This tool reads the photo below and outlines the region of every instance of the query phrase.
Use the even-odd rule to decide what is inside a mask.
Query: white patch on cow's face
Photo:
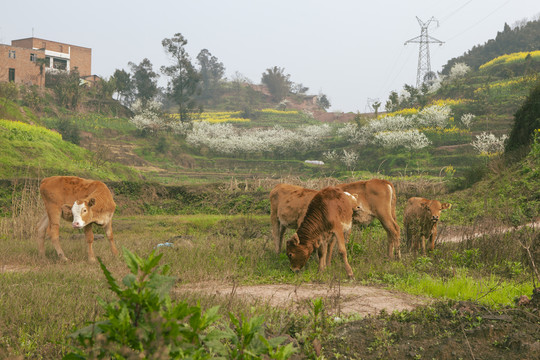
[[[88,209],[85,203],[77,204],[77,200],[72,207],[73,220],[72,225],[75,228],[83,228],[86,224],[82,217],[88,212]]]

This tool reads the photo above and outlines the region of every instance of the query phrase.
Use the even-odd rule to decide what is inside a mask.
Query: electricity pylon
[[[438,27],[438,21],[433,17],[428,20],[429,21],[424,22],[417,17],[416,17],[421,28],[421,35],[411,39],[405,42],[405,46],[409,43],[419,43],[419,52],[417,72],[416,87],[419,88],[422,84],[424,82],[424,78],[427,74],[431,73],[430,60],[429,43],[437,43],[442,46],[443,42],[428,35],[428,28],[432,21],[436,22]]]

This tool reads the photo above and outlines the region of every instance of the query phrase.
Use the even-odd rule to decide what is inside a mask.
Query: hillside
[[[149,117],[148,112],[133,113],[113,99],[105,83],[75,91],[69,104],[57,101],[58,89],[15,88],[7,83],[0,88],[0,119],[19,121],[35,127],[41,126],[61,134],[62,138],[52,148],[40,147],[39,143],[52,143],[41,130],[27,139],[13,137],[13,130],[4,126],[2,140],[11,153],[0,160],[0,178],[10,178],[41,174],[70,173],[113,180],[138,178],[169,184],[208,182],[218,179],[282,178],[288,176],[305,178],[330,177],[335,178],[381,176],[400,178],[424,178],[447,185],[450,189],[466,187],[484,173],[489,160],[500,155],[501,147],[513,124],[514,114],[537,82],[540,69],[540,51],[528,51],[496,56],[511,49],[523,50],[536,48],[538,20],[511,29],[507,26],[496,38],[480,48],[471,49],[466,60],[475,58],[474,63],[460,72],[443,77],[428,91],[406,87],[407,96],[395,94],[393,109],[375,118],[375,114],[345,114],[327,113],[318,106],[317,96],[307,95],[305,90],[292,92],[278,105],[265,87],[240,80],[220,82],[210,96],[199,99],[206,110],[201,114],[194,114],[194,122],[185,124],[180,122],[173,105],[167,101],[158,112]],[[54,153],[61,147],[61,154]]]
[[[526,23],[517,24],[512,29],[508,24],[504,24],[503,32],[498,32],[495,38],[489,40],[484,44],[475,46],[466,53],[458,57],[450,59],[443,67],[442,74],[447,75],[454,64],[462,62],[470,66],[474,69],[478,69],[481,65],[501,55],[519,52],[528,52],[540,49],[540,38],[538,35],[540,32],[540,18]]]

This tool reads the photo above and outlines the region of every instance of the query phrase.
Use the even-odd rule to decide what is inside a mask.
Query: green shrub
[[[62,118],[57,120],[55,125],[56,129],[62,136],[63,140],[68,141],[74,144],[79,145],[80,141],[80,131],[78,125],[74,122],[66,118]]]
[[[263,328],[264,318],[261,316],[248,319],[243,315],[237,316],[230,314],[232,328],[219,322],[218,307],[213,307],[204,312],[200,306],[191,306],[184,302],[172,303],[169,293],[177,279],[168,275],[170,270],[169,266],[157,267],[162,254],[156,256],[154,251],[145,260],[124,248],[123,255],[130,272],[122,281],[123,290],[100,259],[99,262],[110,289],[117,295],[118,300],[109,302],[99,301],[105,312],[103,320],[94,322],[70,335],[77,345],[64,359],[110,358],[117,359],[140,358],[181,359],[185,358],[200,359],[220,358],[237,359],[257,359],[264,356],[273,359],[288,359],[295,351],[292,344],[281,346],[282,338],[265,339]]]

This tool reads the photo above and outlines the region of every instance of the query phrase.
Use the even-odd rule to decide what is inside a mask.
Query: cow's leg
[[[320,272],[324,271],[327,265],[326,259],[328,249],[327,246],[327,242],[322,238],[321,237],[318,249],[319,265],[318,271]]]
[[[44,215],[39,222],[37,226],[37,239],[38,251],[41,257],[45,257],[45,245],[44,245],[46,234],[48,227],[49,223],[48,216],[49,215],[45,214]]]
[[[330,236],[330,237],[326,239],[327,252],[326,255],[326,264],[328,267],[331,263],[333,252],[337,238],[335,236],[331,235]]]
[[[389,258],[393,259],[395,253],[398,259],[402,258],[401,257],[400,246],[400,228],[399,226],[392,216],[391,212],[388,212],[378,217],[383,227],[387,233],[388,245],[388,254]]]
[[[106,235],[110,243],[112,253],[116,256],[120,253],[119,252],[114,242],[113,236],[112,225],[112,221],[109,221],[104,227]]]
[[[437,235],[437,230],[436,223],[432,230],[430,238],[430,250],[433,251],[434,249],[434,245]]]
[[[425,235],[422,235],[421,238],[422,254],[425,255],[426,255],[426,249],[425,242],[426,244],[426,239]]]
[[[406,245],[410,253],[413,249],[413,241],[411,224],[407,223],[404,224],[405,228],[405,237]]]
[[[48,220],[49,220],[49,224],[47,228],[47,232],[51,239],[51,241],[60,259],[64,261],[68,261],[68,260],[63,251],[60,245],[59,238],[59,225],[61,214],[61,208],[51,210],[47,210]]]
[[[348,262],[346,249],[344,235],[342,231],[336,231],[338,232],[334,232],[334,236],[337,237],[338,250],[342,258],[344,263],[345,269],[349,278],[353,278],[353,274],[352,269]]]
[[[275,210],[273,206],[272,205],[271,214],[272,234],[274,242],[275,250],[275,251],[278,255],[281,251],[281,242],[284,231],[283,227],[281,225],[277,215],[277,211]]]
[[[85,237],[87,243],[88,249],[88,258],[89,262],[93,263],[96,262],[96,258],[93,250],[93,246],[94,236],[92,228],[92,224],[90,223],[84,227]]]

